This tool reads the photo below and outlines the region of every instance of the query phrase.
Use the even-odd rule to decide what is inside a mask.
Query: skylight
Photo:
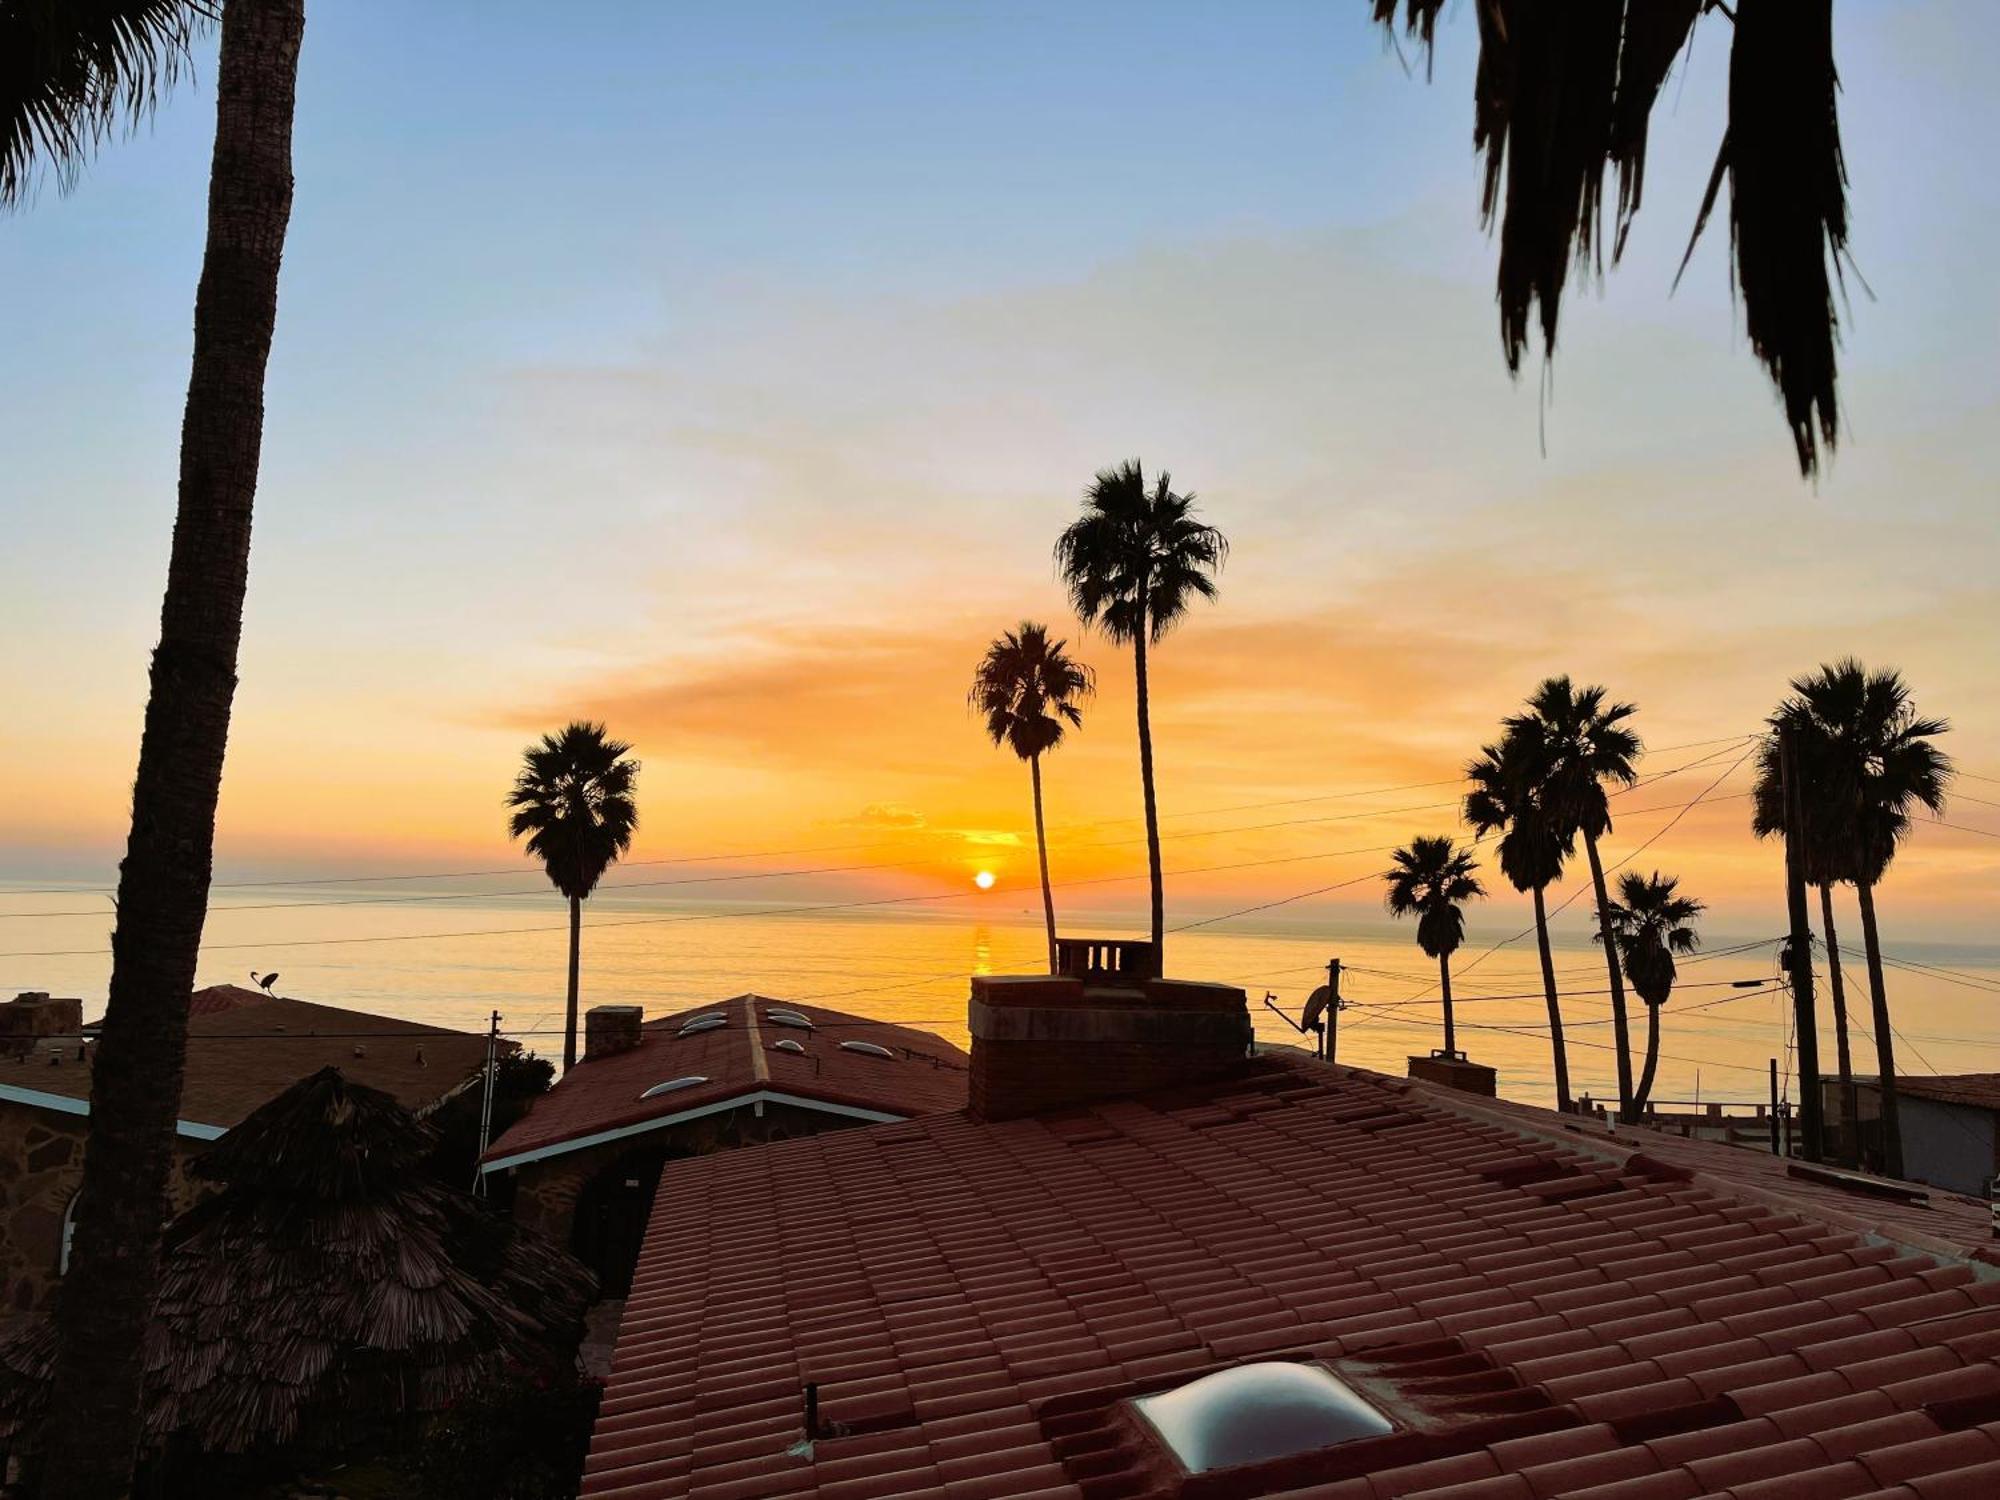
[[[1392,1432],[1392,1424],[1333,1373],[1315,1364],[1272,1361],[1243,1365],[1199,1378],[1175,1389],[1133,1401],[1187,1472],[1199,1473],[1292,1456],[1329,1446]]]
[[[766,1019],[775,1024],[801,1028],[810,1030],[814,1029],[814,1023],[802,1013],[787,1009],[771,1009],[766,1012]]]
[[[894,1055],[890,1050],[877,1044],[864,1041],[851,1040],[840,1042],[840,1049],[880,1058],[891,1059]]]
[[[699,1075],[689,1075],[666,1081],[649,1087],[639,1096],[641,1100],[648,1099],[709,1082],[708,1077]]]
[[[692,1018],[679,1028],[677,1036],[681,1038],[726,1026],[727,1022],[726,1017],[720,1014],[711,1014]]]
[[[773,1050],[796,1054],[804,1054],[806,1049],[801,1042],[791,1039],[782,1039],[772,1044]]]

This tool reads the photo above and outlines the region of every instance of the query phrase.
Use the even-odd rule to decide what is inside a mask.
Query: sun
[[[981,869],[974,877],[974,884],[982,890],[990,889],[995,885],[996,877],[992,871]]]

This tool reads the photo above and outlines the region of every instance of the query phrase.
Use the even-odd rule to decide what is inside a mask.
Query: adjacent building
[[[666,1164],[582,1483],[597,1500],[889,1500],[1389,1500],[1690,1499],[1984,1500],[2000,1493],[2000,1263],[1982,1205],[1729,1147],[1607,1125],[1291,1055],[1252,1056],[1242,992],[1167,981],[974,979],[967,1108]]]
[[[1948,1075],[1896,1075],[1904,1171],[1909,1179],[1967,1195],[1987,1197],[2000,1173],[2000,1073]],[[1880,1084],[1876,1077],[1855,1078],[1858,1120],[1864,1157],[1879,1154],[1881,1107]],[[1822,1078],[1825,1118],[1836,1129],[1841,1119],[1841,1090],[1837,1077]]]
[[[386,1092],[411,1111],[422,1115],[478,1079],[486,1057],[486,1037],[223,985],[198,991],[191,997],[186,1068],[170,1191],[172,1211],[186,1209],[197,1196],[185,1168],[209,1143],[298,1080],[332,1064],[354,1081]],[[65,1268],[81,1179],[95,1042],[72,1019],[61,1031],[35,1030],[26,1045],[0,1051],[0,1306],[13,1312],[43,1306]],[[48,997],[36,996],[38,1014]]]
[[[646,1020],[641,1006],[595,1006],[586,1015],[584,1056],[486,1152],[481,1170],[511,1191],[515,1219],[571,1247],[611,1297],[625,1294],[663,1165],[668,1160],[962,1108],[966,1102],[967,1054],[931,1033],[746,993],[705,1007]]]

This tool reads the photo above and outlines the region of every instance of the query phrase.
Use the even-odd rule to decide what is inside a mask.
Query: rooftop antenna
[[[275,998],[275,992],[273,987],[280,976],[278,972],[274,971],[259,976],[253,969],[250,974],[254,982],[267,994]]]

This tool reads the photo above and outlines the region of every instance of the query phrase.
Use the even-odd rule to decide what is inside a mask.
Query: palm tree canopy
[[[628,849],[639,819],[634,794],[640,764],[627,758],[631,745],[609,738],[603,724],[576,721],[527,749],[517,781],[505,803],[514,810],[509,829],[512,837],[528,836],[527,851],[543,861],[550,880],[566,897],[588,898],[608,866]]]
[[[1806,814],[1807,878],[1819,884],[1830,878],[1879,882],[1908,833],[1917,807],[1941,815],[1953,770],[1951,759],[1931,742],[1951,729],[1947,720],[1919,716],[1908,683],[1894,670],[1872,672],[1850,657],[1792,681],[1793,696],[1782,705],[1771,722],[1791,725]],[[1760,767],[1753,826],[1760,835],[1783,828],[1782,793],[1773,773],[1769,790],[1764,761],[1776,758],[1775,745],[1767,745]]]
[[[1486,895],[1474,872],[1478,866],[1471,849],[1459,849],[1449,836],[1420,836],[1392,855],[1392,869],[1385,874],[1387,910],[1395,917],[1418,916],[1417,938],[1420,947],[1429,957],[1441,958],[1457,950],[1465,938],[1462,903]]]
[[[1634,764],[1644,748],[1638,735],[1624,723],[1638,710],[1632,703],[1606,703],[1606,689],[1595,685],[1578,690],[1565,675],[1546,679],[1529,699],[1525,710],[1504,720],[1507,736],[1521,739],[1521,753],[1535,770],[1544,806],[1560,830],[1598,839],[1613,828],[1604,783],[1630,786],[1638,779]]]
[[[1470,787],[1464,801],[1464,818],[1478,836],[1503,831],[1497,849],[1500,869],[1518,891],[1527,892],[1560,880],[1566,860],[1574,853],[1575,828],[1565,827],[1545,810],[1538,765],[1530,742],[1512,734],[1482,748],[1481,755],[1465,768]]]
[[[40,169],[52,170],[61,186],[70,185],[94,149],[121,125],[131,128],[147,117],[187,65],[193,37],[219,17],[220,0],[0,0],[0,211],[17,206],[28,197]]]
[[[1066,653],[1066,640],[1050,640],[1046,625],[1024,620],[1016,630],[1007,631],[990,644],[977,669],[967,701],[984,718],[987,734],[996,746],[1007,745],[1024,761],[1058,747],[1068,727],[1080,727],[1082,720],[1079,700],[1094,692],[1094,673]]]
[[[1098,473],[1085,496],[1084,514],[1064,530],[1055,547],[1055,561],[1077,615],[1086,625],[1097,624],[1116,642],[1129,643],[1142,632],[1155,644],[1184,616],[1193,597],[1216,598],[1215,575],[1227,560],[1228,544],[1221,531],[1195,518],[1194,496],[1173,493],[1169,473],[1161,470],[1149,491],[1139,461],[1133,460]]]
[[[1674,954],[1692,954],[1700,945],[1693,923],[1705,909],[1704,903],[1678,894],[1678,880],[1655,871],[1650,877],[1628,870],[1619,877],[1619,897],[1607,904],[1605,915],[1627,974],[1640,998],[1654,1008],[1666,1004],[1676,977]]]

